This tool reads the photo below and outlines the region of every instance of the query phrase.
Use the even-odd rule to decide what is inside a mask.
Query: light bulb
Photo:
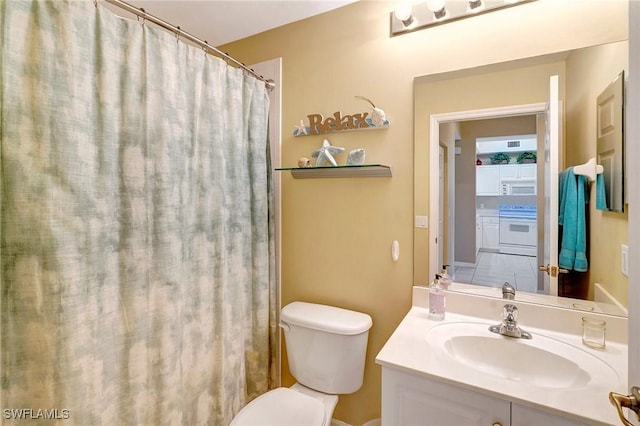
[[[428,0],[426,1],[427,7],[428,9],[435,13],[438,12],[442,11],[445,7],[445,0]]]
[[[402,3],[395,9],[394,14],[397,19],[404,22],[410,20],[412,17],[412,9],[410,5],[406,3]]]

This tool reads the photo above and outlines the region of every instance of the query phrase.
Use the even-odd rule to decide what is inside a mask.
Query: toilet
[[[366,351],[369,330],[372,325],[372,318],[366,314],[331,306],[301,302],[293,302],[282,308],[280,325],[284,331],[290,372],[298,382],[290,388],[282,387],[269,391],[250,402],[232,419],[231,426],[295,426],[306,425],[329,426],[340,394],[354,393],[362,386]]]

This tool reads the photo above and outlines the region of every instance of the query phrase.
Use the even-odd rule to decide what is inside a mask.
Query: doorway
[[[476,261],[476,237],[477,233],[476,206],[481,207],[476,199],[475,172],[476,153],[474,147],[470,150],[473,166],[471,166],[471,183],[467,182],[462,185],[467,193],[467,205],[460,203],[461,197],[458,179],[458,173],[464,172],[456,167],[457,161],[454,156],[466,154],[464,148],[456,146],[449,150],[445,162],[447,166],[444,194],[446,193],[447,203],[431,203],[429,225],[431,229],[445,229],[445,235],[441,238],[430,238],[429,253],[439,253],[440,245],[447,247],[445,261],[453,266],[473,267],[475,273],[479,266],[485,271],[502,272],[501,276],[496,275],[490,279],[486,279],[484,284],[501,285],[505,281],[513,282],[513,273],[509,273],[504,265],[512,265],[508,258],[500,256],[487,256],[482,265]],[[534,124],[534,134],[539,134],[536,117],[543,117],[547,109],[546,103],[524,105],[432,115],[430,119],[430,139],[439,143],[430,143],[430,156],[434,159],[440,159],[441,146],[452,146],[451,134],[459,135],[459,132],[448,132],[446,126],[458,128],[457,123],[513,118],[529,120]],[[526,265],[531,274],[526,277],[529,286],[537,289],[546,287],[540,285],[536,268],[540,259],[533,257],[535,261]],[[440,167],[431,168],[430,194],[440,194]],[[439,256],[429,256],[429,271],[440,271]],[[458,245],[471,254],[470,261],[461,260]],[[456,281],[469,277],[469,271],[459,270],[459,276],[455,277]],[[545,215],[539,214],[537,228],[544,231],[545,225],[542,221]],[[464,221],[454,220],[462,212],[471,217]],[[535,197],[529,197],[529,202],[538,206],[539,200]],[[544,162],[537,166],[543,170],[539,175],[544,176]],[[446,211],[441,214],[440,209],[442,204],[446,205]],[[455,224],[465,224],[467,228],[461,229]],[[444,226],[440,224],[440,217],[444,217]],[[553,294],[553,288],[544,292]],[[524,273],[521,278],[524,287]],[[545,145],[538,142],[538,147]],[[506,273],[509,279],[504,279]],[[499,227],[499,223],[492,224]],[[443,129],[441,138],[441,125]]]
[[[543,245],[538,231],[537,156],[538,149],[536,113],[523,115],[459,121],[455,123],[459,136],[455,142],[456,153],[455,158],[454,202],[457,207],[452,225],[455,230],[453,260],[450,270],[455,281],[464,283],[495,287],[507,281],[521,291],[538,292],[538,246]]]

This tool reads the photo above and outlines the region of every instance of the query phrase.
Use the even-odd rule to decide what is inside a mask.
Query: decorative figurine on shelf
[[[331,145],[328,139],[324,139],[322,147],[317,150],[313,151],[312,157],[317,159],[315,167],[319,167],[322,166],[326,163],[330,163],[333,167],[337,166],[337,162],[333,156],[344,152],[346,148],[330,146]]]
[[[298,161],[298,167],[301,168],[306,168],[311,167],[311,161],[309,158],[305,157],[301,157]]]
[[[347,165],[363,165],[365,161],[365,150],[361,148],[353,150],[348,154],[347,162]]]
[[[483,164],[482,162],[483,161],[478,158],[476,161],[476,165],[479,166]]]
[[[307,135],[308,133],[307,128],[304,123],[303,120],[300,120],[300,123],[296,128],[294,132],[294,136]]]
[[[364,97],[360,96],[355,96],[356,99],[364,100],[370,104],[373,108],[371,116],[371,121],[373,125],[378,127],[387,124],[386,120],[386,116],[385,112],[381,108],[377,108],[374,103],[370,100]]]

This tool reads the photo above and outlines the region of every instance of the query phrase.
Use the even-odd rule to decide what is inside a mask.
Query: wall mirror
[[[539,303],[558,304],[571,308],[626,316],[626,277],[619,272],[611,274],[611,262],[604,262],[589,253],[589,247],[612,251],[627,242],[627,216],[595,210],[595,180],[589,187],[591,202],[587,208],[587,256],[591,262],[587,272],[572,271],[550,283],[549,274],[538,270],[548,256],[550,241],[557,238],[548,219],[550,186],[548,158],[555,156],[559,170],[584,163],[597,156],[597,97],[628,65],[628,41],[623,41],[447,73],[417,77],[414,81],[415,158],[414,179],[415,217],[429,215],[429,227],[414,228],[414,284],[427,285],[443,264],[448,264],[456,284],[453,290],[501,297],[500,288],[505,280],[517,286],[519,299]],[[533,211],[534,217],[526,230],[528,250],[524,253],[502,252],[500,237],[508,238],[509,225],[502,219],[502,208]],[[504,185],[505,180],[500,180],[495,193],[479,193],[477,174],[480,168],[490,163],[498,151],[510,157],[509,168],[513,185]],[[530,153],[482,148],[478,142],[489,139],[511,141],[512,136],[532,138],[536,149],[527,148]],[[553,112],[548,111],[551,76],[557,76],[558,121],[559,146],[550,148],[548,132],[552,125]],[[516,224],[518,235],[510,235],[520,241],[524,235],[522,224]],[[528,160],[520,172],[527,174],[517,182],[520,160]]]

